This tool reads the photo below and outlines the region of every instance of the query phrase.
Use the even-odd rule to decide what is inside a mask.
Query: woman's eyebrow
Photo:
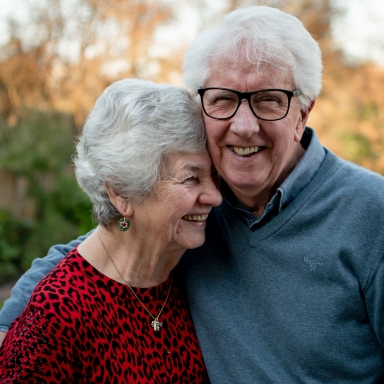
[[[204,167],[195,165],[187,164],[183,167],[186,171],[187,170],[195,172],[199,172],[204,170]]]

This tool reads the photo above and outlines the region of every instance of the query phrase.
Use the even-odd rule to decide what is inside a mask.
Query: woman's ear
[[[127,198],[122,196],[107,184],[105,183],[104,182],[104,186],[108,194],[110,200],[113,206],[118,210],[121,215],[125,217],[129,217],[131,216],[133,212],[133,208],[130,199]]]

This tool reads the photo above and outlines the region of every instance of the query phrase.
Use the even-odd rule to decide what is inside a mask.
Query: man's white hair
[[[257,71],[262,71],[265,66],[272,66],[279,71],[290,74],[296,88],[301,90],[304,94],[298,98],[303,107],[308,107],[321,91],[322,75],[322,65],[321,52],[317,43],[297,18],[272,7],[262,6],[255,6],[236,10],[224,16],[217,25],[199,34],[191,45],[185,57],[183,81],[193,91],[204,87],[206,81],[213,72],[220,71],[226,63],[237,63],[245,58],[254,65]]]

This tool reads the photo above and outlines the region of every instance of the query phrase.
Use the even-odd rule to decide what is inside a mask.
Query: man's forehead
[[[211,66],[210,74],[205,83],[205,87],[221,87],[233,89],[241,91],[253,91],[264,88],[282,88],[294,86],[291,72],[286,70],[281,70],[271,65],[265,64],[260,67],[258,67],[248,61],[237,62],[231,61],[226,63],[221,63],[219,67]]]

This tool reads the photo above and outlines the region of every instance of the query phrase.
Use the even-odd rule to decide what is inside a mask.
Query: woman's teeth
[[[243,148],[244,147],[230,146],[229,147],[230,149],[237,154],[241,156],[246,156],[251,154],[256,153],[261,149],[261,147],[255,146]]]
[[[187,215],[183,216],[183,219],[191,221],[205,221],[207,219],[208,215],[209,214],[205,214],[203,215]]]

